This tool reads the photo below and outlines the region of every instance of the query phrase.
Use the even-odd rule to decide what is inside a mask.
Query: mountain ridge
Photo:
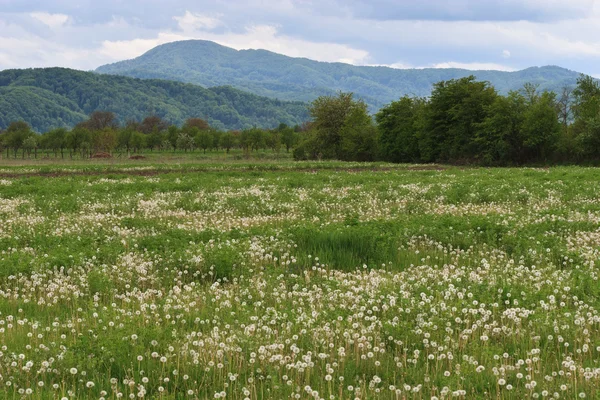
[[[358,66],[342,63],[331,63],[302,58],[295,58],[261,49],[236,50],[210,41],[198,40],[187,40],[162,44],[133,59],[105,65],[95,69],[99,73],[129,76],[143,79],[156,78],[181,81],[208,87],[225,84],[260,95],[283,100],[310,101],[322,94],[333,94],[339,91],[352,92],[365,100],[373,111],[405,94],[424,97],[428,96],[434,83],[474,75],[480,80],[488,81],[504,94],[511,90],[517,90],[527,83],[539,84],[541,90],[559,91],[563,86],[574,86],[580,73],[557,66],[530,67],[520,71],[470,70],[454,68],[397,69],[386,66]]]
[[[13,121],[24,120],[39,132],[58,127],[70,127],[82,121],[93,111],[113,111],[122,123],[130,119],[139,120],[150,114],[157,115],[171,123],[181,125],[188,117],[199,117],[206,119],[212,126],[222,129],[241,129],[256,126],[267,128],[276,127],[282,122],[292,125],[301,123],[308,119],[307,104],[299,102],[288,102],[266,98],[225,86],[206,88],[195,85],[166,80],[144,80],[55,67],[51,68],[17,69],[0,71],[0,129],[5,128]]]

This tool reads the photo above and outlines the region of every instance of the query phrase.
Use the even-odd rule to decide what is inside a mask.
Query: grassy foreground
[[[600,285],[598,281],[600,252],[600,169],[568,167],[545,169],[466,169],[368,164],[279,162],[265,163],[211,163],[176,165],[36,165],[0,167],[0,399],[208,399],[451,399],[600,398]]]

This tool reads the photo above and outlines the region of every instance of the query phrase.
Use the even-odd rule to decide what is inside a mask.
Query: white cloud
[[[494,70],[511,72],[517,70],[513,68],[505,65],[495,63],[475,62],[468,63],[460,62],[451,62],[436,63],[428,65],[419,65],[417,66],[399,62],[398,63],[370,65],[371,66],[382,66],[397,69],[420,69],[435,68],[446,69],[451,68],[471,70]]]
[[[117,60],[134,58],[161,44],[175,41],[192,39],[209,40],[237,50],[252,49],[263,49],[293,57],[304,57],[327,62],[343,62],[353,64],[364,64],[369,58],[369,53],[364,50],[358,49],[342,44],[326,42],[314,42],[281,34],[277,25],[248,25],[243,32],[235,32],[228,30],[221,33],[211,32],[212,28],[205,24],[199,24],[194,27],[186,24],[182,32],[163,31],[154,38],[112,41],[103,41],[100,51],[104,56]],[[187,12],[183,17],[175,17],[179,21],[191,14]]]
[[[134,58],[161,44],[182,40],[188,40],[188,36],[169,33],[160,33],[156,38],[150,39],[140,39],[111,41],[103,41],[99,52],[106,57],[114,61]]]
[[[471,62],[473,63],[451,62],[444,62],[442,63],[433,64],[431,68],[454,68],[470,70],[492,70],[505,71],[510,72],[515,70],[514,68],[499,64],[493,63]]]
[[[596,73],[600,57],[600,0],[590,12],[591,0],[427,0],[411,2],[404,0],[172,0],[168,4],[162,0],[104,0],[91,7],[89,0],[8,0],[0,0],[4,6],[0,12],[0,68],[47,66],[63,66],[82,69],[92,69],[103,64],[139,56],[157,45],[178,40],[193,39],[211,40],[236,49],[261,48],[296,57],[304,57],[324,61],[338,61],[361,65],[384,65],[402,69],[441,66],[471,68],[520,69],[535,65],[559,65],[587,73]],[[370,6],[377,16],[359,12]],[[493,13],[505,13],[497,18],[486,18]]]
[[[183,16],[176,16],[172,18],[177,21],[180,28],[182,30],[185,32],[192,32],[196,30],[212,30],[222,25],[222,22],[217,18],[197,13],[193,13],[187,10]]]
[[[66,24],[69,20],[69,16],[64,14],[53,14],[42,12],[36,12],[30,14],[31,17],[43,23],[51,28],[58,28]]]
[[[403,0],[324,0],[314,1],[296,0],[297,5],[306,8],[328,15],[336,15],[345,14],[357,19],[362,18],[386,21],[419,20],[440,21],[514,21],[527,20],[544,22],[583,18],[589,15],[594,5],[594,0],[449,0],[421,0],[417,1]]]

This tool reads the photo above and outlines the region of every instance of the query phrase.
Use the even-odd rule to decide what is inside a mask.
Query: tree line
[[[311,104],[310,111],[312,118],[309,130],[304,133],[294,152],[295,159],[335,159],[361,161],[379,160],[400,163],[474,163],[486,165],[516,165],[530,163],[573,162],[595,162],[600,160],[600,86],[598,81],[582,74],[574,89],[565,88],[559,93],[540,91],[534,84],[525,84],[521,90],[509,92],[506,96],[501,95],[487,82],[477,81],[473,76],[436,83],[429,98],[405,96],[385,106],[373,117],[368,113],[366,104],[347,93],[341,93],[337,96],[320,97]]]
[[[181,126],[171,125],[154,114],[138,122],[132,121],[120,126],[114,113],[97,111],[70,130],[60,128],[38,135],[23,121],[12,122],[7,130],[0,133],[0,151],[5,150],[7,156],[36,157],[39,149],[58,157],[90,157],[98,153],[155,151],[166,150],[195,151],[243,149],[246,154],[262,149],[293,151],[296,160],[319,159],[337,159],[351,161],[384,161],[400,163],[473,163],[485,165],[516,165],[530,163],[575,162],[597,162],[600,158],[600,84],[593,78],[582,75],[573,89],[565,88],[559,93],[539,90],[534,84],[527,84],[520,90],[501,95],[489,82],[477,81],[473,76],[436,83],[429,98],[405,96],[385,106],[372,117],[366,104],[349,93],[340,93],[336,96],[321,96],[311,103],[309,110],[312,121],[292,128],[284,124],[269,130],[254,128],[237,131],[223,131],[212,127],[202,118],[190,118]]]
[[[154,115],[148,116],[140,122],[130,121],[120,127],[114,112],[96,111],[91,114],[87,120],[77,125],[72,129],[60,128],[54,129],[40,135],[34,132],[28,124],[22,121],[12,122],[4,132],[0,132],[0,154],[6,153],[6,157],[21,158],[38,158],[38,151],[45,152],[47,157],[63,158],[76,156],[80,158],[111,156],[115,151],[129,155],[147,151],[193,151],[222,150],[228,153],[231,149],[238,148],[249,154],[254,151],[262,149],[272,149],[275,153],[284,150],[289,152],[299,140],[300,126],[290,127],[282,123],[278,128],[269,130],[254,128],[237,131],[224,131],[211,127],[206,120],[199,118],[188,118],[183,126],[171,125],[161,118]]]

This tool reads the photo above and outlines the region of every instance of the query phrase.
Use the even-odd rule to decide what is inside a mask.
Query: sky
[[[557,65],[600,78],[600,0],[280,0],[23,0],[0,0],[0,69],[59,66],[91,71],[100,65],[137,57],[159,44],[188,39],[210,40],[237,49],[265,49],[290,56],[331,62],[336,61],[360,65],[381,65],[399,68],[454,67],[472,69],[520,70],[532,66]]]

